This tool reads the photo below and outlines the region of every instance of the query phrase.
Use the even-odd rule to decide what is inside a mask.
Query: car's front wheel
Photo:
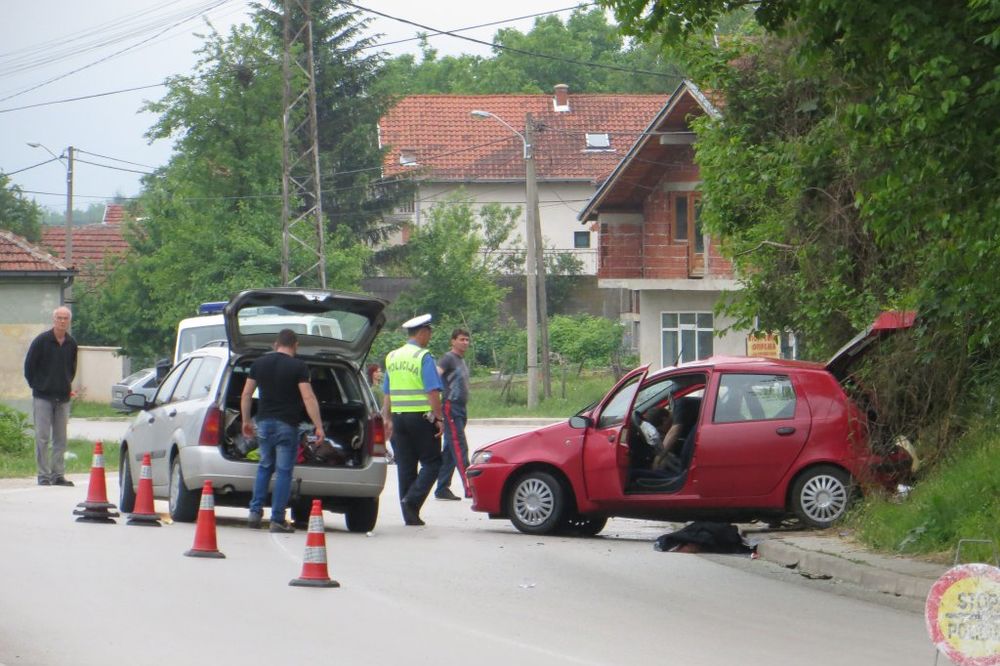
[[[530,471],[518,478],[511,489],[507,499],[507,513],[513,525],[521,532],[535,535],[552,533],[562,525],[567,503],[566,494],[561,484],[552,474],[542,471]]]
[[[200,498],[198,493],[190,490],[186,487],[178,455],[171,461],[170,472],[169,507],[170,517],[177,522],[192,522],[196,519],[200,504]]]
[[[119,485],[120,491],[119,504],[119,508],[122,513],[133,513],[136,497],[132,481],[132,476],[129,463],[129,451],[126,444],[123,443],[120,450],[119,467]]]
[[[347,509],[345,513],[345,518],[347,529],[351,532],[369,532],[373,530],[376,524],[378,515],[379,502],[379,498],[359,498],[352,503]]]
[[[792,509],[802,522],[808,526],[821,529],[829,527],[844,516],[849,505],[852,491],[849,475],[842,469],[827,465],[821,465],[809,469],[798,478],[793,487],[791,501]]]

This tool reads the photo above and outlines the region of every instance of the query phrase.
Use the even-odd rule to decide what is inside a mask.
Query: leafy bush
[[[604,318],[584,314],[575,316],[555,316],[550,319],[549,327],[551,350],[569,362],[579,365],[581,369],[585,366],[596,367],[618,366],[623,342],[623,325],[619,322]]]
[[[0,452],[7,454],[20,454],[32,449],[33,439],[31,432],[33,428],[26,414],[0,403]]]

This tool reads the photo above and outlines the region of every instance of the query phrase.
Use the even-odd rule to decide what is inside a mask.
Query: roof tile
[[[667,95],[618,95],[570,94],[568,112],[555,112],[553,95],[417,95],[404,98],[381,119],[380,142],[389,148],[383,165],[387,176],[416,173],[429,179],[451,181],[524,179],[523,145],[520,139],[495,119],[471,117],[471,110],[485,110],[501,118],[523,135],[526,114],[531,113],[536,126],[536,167],[539,180],[569,180],[600,181],[612,171],[667,99]],[[586,133],[609,133],[610,150],[586,150]],[[401,153],[413,158],[416,165],[403,167],[400,161]]]
[[[55,271],[68,272],[68,268],[56,258],[23,238],[9,231],[0,230],[0,272],[51,272]]]

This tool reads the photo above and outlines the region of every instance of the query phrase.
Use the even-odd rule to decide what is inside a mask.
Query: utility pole
[[[326,288],[325,257],[325,224],[322,208],[315,84],[312,39],[311,0],[284,0],[283,29],[284,50],[283,67],[284,88],[283,93],[284,110],[283,115],[282,252],[281,279],[283,287],[294,284],[304,277],[313,276],[321,288]],[[304,84],[293,90],[293,85],[300,76]],[[293,26],[293,13],[297,8],[299,14],[294,17],[301,24]]]
[[[73,249],[72,245],[73,229],[73,190],[74,168],[74,149],[72,145],[67,148],[67,188],[65,222],[66,226],[65,233],[65,264],[68,269],[72,269],[73,261]],[[72,295],[72,283],[70,282],[65,291],[65,298],[67,302],[73,302]]]
[[[532,197],[528,204],[533,210],[532,218],[533,222],[529,234],[533,239],[538,311],[538,335],[541,341],[541,370],[543,394],[545,398],[552,398],[547,313],[547,298],[545,282],[544,244],[538,207],[538,200],[537,179],[535,171],[534,152],[534,138],[535,130],[532,113],[527,113],[525,123],[525,139],[532,147],[531,170],[531,187]]]
[[[537,217],[538,205],[537,180],[534,155],[533,128],[531,113],[526,115],[524,141],[524,149],[526,193],[526,243],[527,247],[525,264],[527,285],[526,290],[527,360],[527,406],[530,410],[538,405],[538,296],[537,277],[538,259],[536,243],[539,224]]]

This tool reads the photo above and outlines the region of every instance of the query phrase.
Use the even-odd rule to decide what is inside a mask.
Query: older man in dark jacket
[[[78,345],[69,332],[72,315],[67,307],[59,307],[53,311],[53,327],[37,336],[30,345],[25,359],[24,375],[32,390],[38,476],[37,481],[39,485],[74,486],[73,482],[65,478],[65,453],[67,445],[67,426],[70,410],[70,400],[74,393],[71,387],[76,374]]]

